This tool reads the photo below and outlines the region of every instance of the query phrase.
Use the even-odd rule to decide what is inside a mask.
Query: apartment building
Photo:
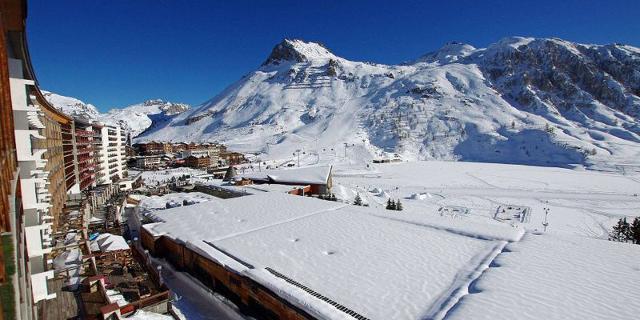
[[[57,296],[49,290],[47,280],[53,278],[54,274],[48,267],[47,255],[52,249],[52,236],[55,231],[55,224],[61,215],[66,197],[65,139],[70,138],[63,135],[63,128],[73,126],[73,120],[60,113],[48,104],[37,87],[26,46],[24,23],[26,15],[26,4],[21,1],[0,1],[0,108],[2,112],[0,131],[2,138],[0,145],[1,156],[0,209],[1,247],[12,249],[0,253],[0,289],[13,294],[3,295],[2,312],[18,319],[33,319],[37,317],[35,305],[41,301],[51,299]]]
[[[94,186],[96,182],[96,169],[98,164],[95,160],[94,131],[91,123],[76,119],[74,121],[75,128],[74,131],[75,136],[74,151],[77,166],[76,173],[76,184],[70,191],[75,194]]]
[[[93,126],[99,126],[101,134],[99,171],[98,176],[99,174],[98,184],[114,183],[124,178],[128,175],[126,167],[127,159],[126,149],[127,143],[127,136],[123,129],[118,126],[103,125],[95,124]]]

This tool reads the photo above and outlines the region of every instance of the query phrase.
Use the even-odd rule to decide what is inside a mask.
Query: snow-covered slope
[[[100,113],[95,106],[91,104],[87,104],[80,100],[75,98],[60,95],[50,92],[46,91],[42,91],[45,98],[50,104],[62,112],[66,114],[75,118],[79,118],[92,121],[96,120],[100,117]]]
[[[51,92],[43,91],[43,93],[48,102],[64,113],[74,117],[92,121],[100,121],[109,124],[116,125],[120,125],[134,137],[138,135],[154,124],[154,122],[162,122],[167,121],[173,116],[190,109],[189,104],[166,102],[159,99],[148,100],[142,103],[132,105],[127,107],[111,109],[108,113],[102,114],[93,106],[75,98],[59,95]]]
[[[223,142],[240,151],[263,153],[264,159],[289,156],[299,148],[310,154],[331,150],[343,152],[344,144],[362,156],[376,157],[397,153],[408,159],[441,159],[565,166],[575,164],[628,163],[640,156],[640,126],[637,119],[640,107],[640,49],[622,45],[582,45],[561,40],[510,37],[482,49],[459,43],[451,43],[412,62],[399,65],[386,65],[350,61],[336,56],[320,44],[287,39],[276,46],[262,66],[233,84],[208,102],[147,130],[137,140],[198,141],[215,140]]]

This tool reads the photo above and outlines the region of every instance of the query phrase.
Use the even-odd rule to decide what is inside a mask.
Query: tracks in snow
[[[450,312],[455,309],[458,304],[466,295],[476,293],[474,286],[475,283],[486,270],[490,268],[492,263],[498,255],[502,253],[509,242],[505,241],[497,241],[493,246],[473,257],[468,268],[463,269],[458,272],[452,284],[447,291],[443,292],[433,305],[429,309],[422,318],[426,320],[438,320],[445,319]]]

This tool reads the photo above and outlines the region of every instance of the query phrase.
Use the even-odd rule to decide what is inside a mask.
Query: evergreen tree
[[[362,199],[359,194],[360,193],[357,193],[353,204],[358,206],[362,206],[363,204]]]
[[[330,200],[333,201],[337,201],[337,196],[336,198],[335,194],[332,193],[330,197]]]
[[[396,209],[394,210],[401,211],[403,210],[403,207],[400,201],[400,199],[398,199],[398,201],[396,203]]]
[[[389,199],[387,203],[387,205],[386,209],[391,210],[396,210],[396,204],[394,200],[393,199]]]
[[[640,244],[640,217],[636,217],[633,221],[630,227],[630,231],[631,239],[635,244]]]
[[[625,217],[620,219],[617,224],[613,228],[609,235],[609,240],[613,241],[624,242],[628,242],[631,238],[631,230],[630,226]]]

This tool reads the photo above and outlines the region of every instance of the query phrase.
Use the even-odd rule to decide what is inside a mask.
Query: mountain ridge
[[[75,98],[61,95],[47,91],[43,91],[43,94],[49,103],[62,112],[73,117],[91,121],[97,121],[112,125],[120,125],[134,137],[138,135],[153,125],[153,121],[163,121],[182,112],[189,110],[192,107],[183,103],[176,103],[165,101],[161,99],[149,99],[140,103],[121,108],[114,108],[105,113],[99,112],[95,106],[84,102]]]
[[[135,140],[198,141],[218,140],[238,150],[275,158],[289,155],[296,150],[307,150],[312,153],[340,149],[346,143],[364,159],[399,155],[406,159],[436,159],[564,166],[631,163],[640,155],[640,128],[637,117],[640,106],[640,49],[625,45],[586,45],[553,38],[507,37],[485,48],[475,48],[470,45],[452,42],[409,63],[388,65],[352,61],[338,57],[319,44],[287,39],[275,46],[265,63],[205,103],[143,133]]]
[[[459,42],[451,42],[408,63],[390,65],[352,61],[337,56],[321,44],[288,38],[276,45],[261,65],[200,106],[155,123],[139,136],[135,141],[220,141],[236,150],[257,154],[264,158],[288,157],[297,150],[305,150],[321,159],[330,150],[335,158],[345,145],[362,160],[399,155],[406,160],[456,160],[540,165],[597,167],[603,165],[634,163],[640,155],[640,127],[637,120],[640,107],[640,49],[622,44],[599,45],[575,43],[556,38],[506,37],[483,49]]]

